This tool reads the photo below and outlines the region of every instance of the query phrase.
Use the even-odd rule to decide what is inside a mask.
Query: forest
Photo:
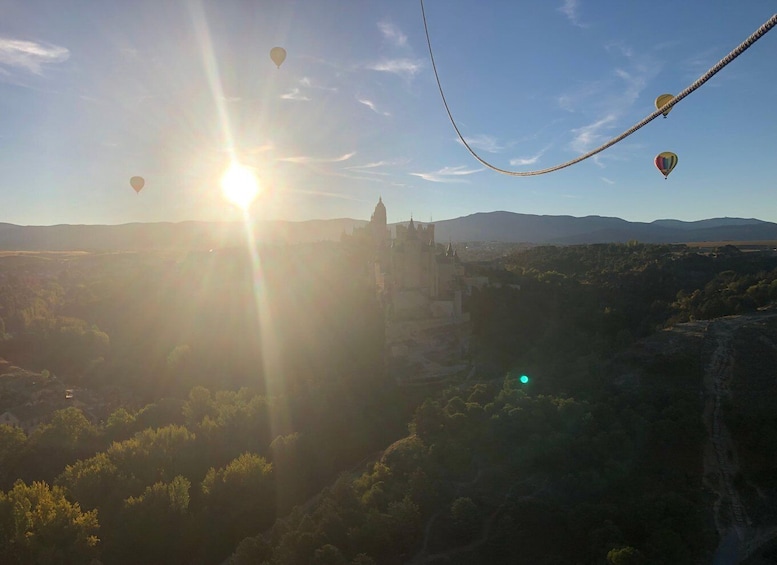
[[[473,332],[473,377],[421,388],[402,388],[385,373],[384,315],[367,280],[364,259],[342,244],[328,243],[186,253],[10,254],[0,260],[0,414],[30,412],[50,397],[50,409],[28,433],[18,426],[0,425],[0,562],[54,564],[98,562],[108,564],[392,564],[397,563],[690,564],[709,562],[719,541],[709,519],[710,495],[702,485],[702,374],[698,348],[676,347],[635,360],[627,353],[676,324],[756,311],[777,302],[777,256],[725,246],[706,254],[682,245],[649,245],[633,243],[523,249],[493,261],[467,264],[468,273],[488,276],[491,284],[465,297]],[[777,450],[763,451],[775,442],[774,406],[764,399],[758,410],[744,415],[734,404],[725,407],[733,431],[751,452],[759,455],[745,471],[767,482],[777,469]]]

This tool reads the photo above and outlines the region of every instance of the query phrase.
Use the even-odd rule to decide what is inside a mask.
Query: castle
[[[386,336],[387,368],[401,386],[412,386],[443,382],[472,370],[468,357],[471,329],[468,313],[462,313],[462,290],[464,279],[464,267],[451,243],[446,246],[435,243],[435,224],[417,224],[412,218],[407,225],[396,224],[394,238],[387,224],[385,205],[380,197],[368,224],[343,237],[365,268],[364,274],[374,287],[386,313]]]
[[[412,218],[407,226],[397,224],[395,237],[391,239],[391,231],[387,226],[386,209],[381,196],[368,225],[355,229],[351,238],[369,253],[369,275],[389,317],[396,320],[404,320],[438,318],[461,319],[461,280],[464,275],[464,268],[450,242],[447,247],[435,243],[434,224],[416,224]]]

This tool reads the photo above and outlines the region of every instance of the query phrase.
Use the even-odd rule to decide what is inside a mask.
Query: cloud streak
[[[503,151],[505,147],[499,143],[495,137],[485,134],[482,134],[465,138],[466,143],[471,147],[477,149],[491,153],[498,153]],[[455,138],[459,144],[463,145],[459,138]]]
[[[609,56],[617,58],[617,63],[609,73],[608,77],[590,82],[573,93],[557,97],[558,104],[564,109],[571,112],[580,112],[594,116],[589,124],[570,131],[572,137],[568,147],[576,153],[584,154],[601,145],[607,141],[606,131],[616,126],[621,118],[629,112],[640,99],[645,90],[662,68],[662,63],[649,53],[641,53],[622,43],[615,42],[603,45]],[[595,156],[593,160],[600,168],[604,166],[600,156]]]
[[[604,142],[607,137],[601,132],[609,127],[616,119],[615,114],[609,114],[599,120],[591,124],[572,130],[574,137],[570,144],[570,148],[579,153],[585,153],[596,147]]]
[[[431,172],[409,173],[410,174],[431,182],[444,183],[463,183],[470,181],[462,177],[484,171],[484,168],[474,169],[468,169],[463,166],[445,167],[437,171]]]
[[[325,158],[309,156],[296,156],[279,158],[278,161],[288,162],[300,164],[319,163],[333,163],[346,161],[353,157],[357,152],[351,152],[338,157],[330,158]]]
[[[319,84],[308,77],[302,77],[298,82],[304,87],[314,89],[327,91],[332,92],[336,92],[339,90],[335,87],[326,86]]]
[[[583,24],[580,20],[579,12],[580,8],[579,0],[564,0],[562,6],[558,8],[558,11],[564,15],[572,24],[578,27],[584,28],[588,27],[587,24]]]
[[[407,46],[407,37],[400,29],[390,22],[379,22],[378,27],[385,39],[397,47],[403,47]]]
[[[361,202],[363,199],[355,197],[355,196],[342,193],[338,193],[327,191],[314,190],[304,189],[292,189],[291,192],[302,194],[325,197],[330,198],[334,198],[344,200]]]
[[[301,93],[300,88],[292,88],[290,91],[280,96],[281,99],[289,100],[302,101],[309,101],[312,99],[307,96]]]
[[[390,174],[386,172],[378,170],[373,170],[385,166],[392,164],[384,160],[378,162],[370,163],[363,165],[357,165],[346,167],[346,170],[355,171],[359,173],[383,176],[387,176]]]
[[[385,116],[390,116],[390,113],[379,110],[376,106],[375,103],[368,99],[361,98],[357,98],[357,101],[361,104],[367,107],[371,110],[377,114]]]
[[[8,38],[0,36],[0,64],[17,69],[22,69],[36,75],[42,75],[44,65],[64,62],[71,56],[68,49],[60,46]]]
[[[546,147],[533,156],[525,157],[518,157],[514,158],[509,161],[510,165],[515,166],[523,166],[532,165],[538,162],[543,155],[549,148]]]
[[[387,59],[367,65],[368,69],[380,72],[385,72],[408,78],[412,78],[422,70],[424,66],[423,61],[419,59],[400,58],[396,59]]]

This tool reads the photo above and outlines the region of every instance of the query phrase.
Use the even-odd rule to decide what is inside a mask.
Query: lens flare
[[[243,210],[247,210],[260,191],[259,183],[253,170],[252,169],[237,162],[233,162],[223,175],[221,179],[221,186],[224,197],[229,201],[239,207]]]

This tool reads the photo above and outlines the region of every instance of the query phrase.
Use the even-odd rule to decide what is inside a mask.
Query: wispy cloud
[[[374,170],[387,165],[391,163],[384,161],[379,161],[379,162],[364,164],[366,165],[357,165],[346,167],[346,171],[347,170],[355,171],[360,173],[367,174],[386,176],[390,173],[384,172],[386,171]]]
[[[65,62],[70,56],[69,50],[65,47],[29,41],[0,37],[0,65],[24,70],[37,75],[42,75],[43,65]]]
[[[564,0],[562,6],[558,8],[558,11],[562,13],[573,25],[583,28],[588,27],[587,25],[581,22],[579,13],[580,11],[580,4],[579,0]]]
[[[400,47],[405,47],[407,44],[407,36],[397,27],[392,23],[383,21],[378,23],[378,27],[384,38],[395,46]]]
[[[296,156],[279,158],[278,161],[288,162],[301,164],[314,163],[333,163],[346,161],[353,157],[357,152],[351,152],[338,157],[331,158],[327,158],[308,156]]]
[[[326,191],[315,190],[299,189],[291,189],[291,192],[316,196],[320,196],[345,200],[352,201],[356,201],[360,202],[365,200],[356,197],[352,195],[343,193],[338,193]]]
[[[509,161],[510,165],[515,166],[521,166],[532,165],[538,162],[542,156],[548,149],[547,147],[540,151],[536,154],[528,157],[520,157],[514,158]]]
[[[498,153],[503,151],[505,147],[499,143],[495,137],[485,134],[481,134],[470,137],[465,137],[465,141],[470,147],[491,153]],[[458,143],[463,145],[460,139],[456,138]]]
[[[286,93],[281,95],[280,98],[287,100],[306,101],[310,101],[311,98],[301,93],[300,89],[295,87],[290,90],[290,91]]]
[[[362,98],[357,98],[358,102],[364,105],[377,114],[385,116],[390,116],[391,114],[387,112],[379,110],[376,106],[375,103],[370,100]]]
[[[456,167],[445,167],[437,171],[432,172],[410,173],[410,174],[431,182],[446,183],[460,183],[469,182],[468,179],[462,177],[480,172],[486,169],[481,168],[477,169],[468,169],[464,166],[458,166]]]
[[[616,184],[615,181],[612,180],[606,177],[600,177],[601,180],[606,183],[610,185],[612,185]]]
[[[559,106],[564,110],[573,113],[577,111],[582,106],[586,105],[587,101],[594,97],[599,97],[602,91],[606,90],[606,83],[603,81],[591,81],[578,87],[575,91],[558,96],[556,100]]]
[[[400,58],[398,59],[388,59],[367,65],[368,69],[380,72],[386,72],[398,75],[407,78],[412,78],[421,71],[424,65],[422,60],[418,59]]]
[[[572,130],[574,137],[570,144],[570,148],[576,152],[581,153],[585,153],[604,142],[607,137],[601,132],[608,128],[616,119],[615,114],[610,114],[591,124]]]
[[[705,74],[720,58],[721,49],[710,48],[678,63],[679,67],[684,73],[687,80],[694,80]],[[730,73],[727,68],[727,72],[716,75],[715,80],[706,83],[705,87],[720,87],[722,82],[728,80],[738,80],[736,73]]]
[[[636,73],[627,71],[622,69],[616,69],[615,74],[624,82],[626,87],[622,95],[624,97],[623,102],[628,105],[633,104],[637,99],[646,86],[648,81],[646,74],[639,72]]]
[[[643,53],[635,52],[631,46],[618,43],[605,46],[606,51],[619,53],[624,59],[620,65],[614,69],[614,76],[621,80],[621,85],[625,85],[625,90],[617,89],[619,102],[622,107],[630,106],[635,102],[651,80],[661,71],[663,64],[649,53]]]
[[[607,130],[616,126],[623,117],[633,111],[635,104],[643,102],[643,93],[662,68],[662,63],[651,53],[637,51],[628,45],[621,43],[611,43],[604,46],[608,54],[616,63],[607,77],[592,81],[573,92],[558,97],[559,105],[567,111],[590,115],[589,124],[570,131],[571,138],[569,148],[579,154],[585,153],[606,142],[609,137],[604,134]],[[596,156],[592,159],[599,167],[604,167],[603,160]],[[645,115],[653,109],[651,105],[644,108]]]
[[[336,92],[339,90],[335,87],[327,86],[320,84],[309,77],[303,77],[299,80],[299,84],[306,88],[328,91],[332,92]]]

